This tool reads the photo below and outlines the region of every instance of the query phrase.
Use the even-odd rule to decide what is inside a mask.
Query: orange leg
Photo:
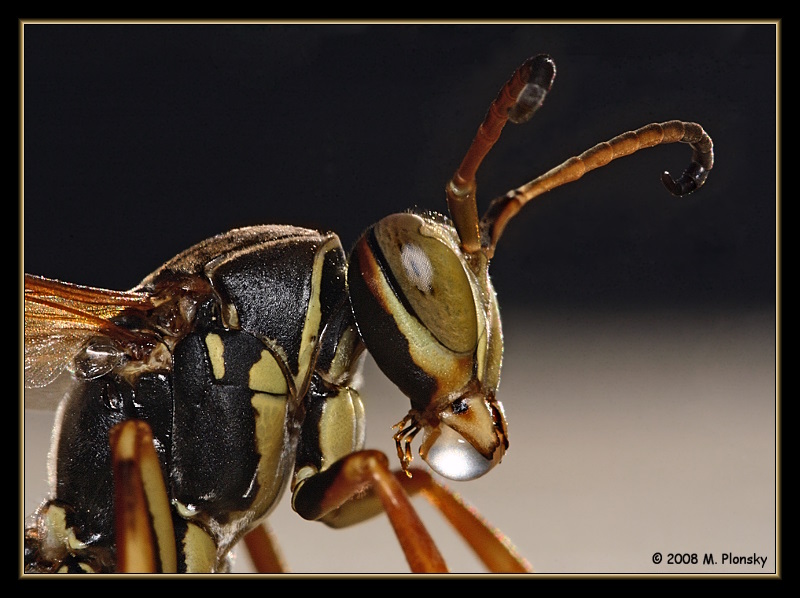
[[[424,470],[413,469],[411,478],[404,471],[390,472],[386,455],[376,451],[362,451],[343,458],[328,469],[305,480],[295,489],[293,507],[305,519],[320,520],[333,527],[344,527],[367,519],[383,511],[387,514],[413,572],[446,572],[448,567],[410,501],[409,495],[419,492],[438,508],[470,545],[490,570],[497,572],[531,572],[530,565],[519,556],[505,537],[490,526],[455,494],[437,482]]]
[[[342,527],[369,518],[378,512],[373,501],[377,499],[388,516],[413,572],[448,572],[443,558],[410,502],[409,497],[389,469],[388,458],[381,452],[368,450],[351,454],[339,460],[329,468],[302,481],[294,490],[293,507],[305,519],[323,521],[334,527]],[[362,497],[367,497],[368,512],[360,510]]]
[[[265,523],[263,523],[254,528],[244,537],[244,541],[256,571],[260,573],[280,573],[289,571],[277,546],[272,533]]]
[[[492,526],[472,507],[463,501],[459,495],[435,480],[426,469],[413,468],[408,471],[413,475],[409,478],[405,472],[396,472],[395,475],[409,493],[419,492],[440,511],[473,550],[491,572],[532,573],[532,567],[516,550],[508,538],[501,532]]]
[[[110,438],[113,466],[115,513],[115,524],[117,571],[122,572],[154,573],[159,572],[175,572],[177,568],[176,546],[170,506],[165,484],[157,455],[155,451],[151,429],[146,423],[138,420],[129,420],[116,425],[111,431]]]
[[[415,468],[409,472],[390,472],[387,456],[377,451],[362,451],[345,457],[326,470],[304,480],[295,489],[293,504],[296,511],[306,519],[318,519],[334,527],[343,527],[369,518],[381,512],[387,514],[413,572],[447,572],[446,563],[410,501],[409,495],[420,493],[440,510],[491,571],[500,572],[531,572],[530,567],[503,535],[489,525],[456,494],[437,482],[427,471]],[[112,429],[111,442],[114,469],[117,565],[118,572],[174,572],[177,568],[176,548],[169,501],[149,426],[142,421],[129,420]],[[261,572],[281,572],[286,570],[269,532],[259,525],[244,538],[257,570]]]

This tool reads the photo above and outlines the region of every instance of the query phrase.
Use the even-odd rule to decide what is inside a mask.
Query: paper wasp
[[[263,571],[279,570],[275,548],[260,524],[289,486],[294,509],[303,517],[341,528],[386,511],[413,572],[446,571],[446,564],[407,498],[418,491],[434,502],[492,571],[530,571],[530,566],[508,543],[425,470],[413,466],[412,442],[420,437],[419,453],[430,468],[447,479],[468,480],[483,475],[501,461],[509,445],[507,423],[498,395],[503,347],[499,309],[487,268],[506,225],[527,202],[619,157],[660,144],[682,142],[693,147],[692,163],[677,181],[664,172],[663,181],[674,195],[685,195],[701,187],[713,165],[713,142],[698,124],[679,121],[651,124],[603,142],[492,202],[482,217],[477,214],[476,173],[507,122],[524,123],[540,108],[555,78],[555,64],[544,54],[527,60],[500,90],[445,192],[450,218],[430,212],[394,213],[368,228],[346,255],[336,234],[275,224],[237,229],[205,240],[172,258],[130,291],[111,291],[25,275],[25,373],[27,387],[48,385],[65,366],[73,372],[73,386],[60,404],[52,453],[55,478],[51,496],[39,508],[25,536],[25,567],[28,572],[225,572],[229,550],[243,538]],[[364,449],[363,407],[356,382],[366,350],[412,405],[394,434],[401,470],[392,472],[384,454]]]

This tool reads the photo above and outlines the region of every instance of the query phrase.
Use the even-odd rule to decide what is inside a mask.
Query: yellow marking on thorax
[[[323,470],[334,462],[346,455],[363,448],[365,437],[363,404],[357,391],[349,388],[342,388],[336,396],[327,398],[319,425],[319,445],[323,459],[322,466]]]
[[[187,529],[182,541],[187,572],[196,573],[213,572],[215,567],[217,549],[212,537],[199,526],[191,522],[188,522]]]
[[[251,368],[249,372],[249,388],[254,391],[267,393],[275,395],[284,395],[288,394],[288,387],[284,373],[274,356],[266,349],[261,352],[261,358]]]
[[[300,349],[298,357],[298,374],[294,385],[298,390],[302,388],[304,383],[308,378],[312,360],[317,348],[321,317],[320,291],[323,267],[328,250],[338,244],[338,240],[334,237],[317,249],[315,257],[312,272],[310,298],[306,314],[306,318],[302,333]]]
[[[266,513],[274,503],[283,486],[285,474],[285,446],[287,442],[286,424],[288,403],[287,396],[280,396],[264,393],[254,393],[251,403],[256,413],[255,422],[256,447],[260,455],[260,460],[256,477],[259,488],[258,492],[252,503],[249,518],[257,519]]]
[[[442,345],[425,325],[413,315],[409,313],[396,296],[385,278],[381,278],[373,282],[379,288],[378,292],[387,312],[392,316],[398,329],[405,338],[409,339],[409,353],[414,363],[437,381],[440,388],[459,389],[466,385],[473,376],[473,352],[457,353]]]
[[[205,341],[211,363],[213,374],[217,380],[224,378],[225,373],[225,367],[223,354],[224,346],[221,337],[216,334],[210,333],[205,336]]]

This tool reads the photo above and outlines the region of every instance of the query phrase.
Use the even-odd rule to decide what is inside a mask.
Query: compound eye
[[[425,327],[444,346],[456,353],[466,353],[474,350],[478,336],[478,321],[473,291],[461,257],[457,252],[457,247],[451,246],[438,229],[426,225],[421,217],[411,214],[398,214],[384,219],[375,226],[375,236],[405,303]]]

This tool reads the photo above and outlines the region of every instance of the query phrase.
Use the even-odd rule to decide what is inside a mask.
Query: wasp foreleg
[[[288,571],[283,556],[279,550],[272,534],[266,523],[262,523],[254,528],[244,536],[244,541],[250,557],[256,570],[260,573],[282,573]]]
[[[387,514],[413,572],[448,572],[442,556],[416,512],[401,484],[389,469],[387,456],[377,451],[367,450],[351,454],[341,459],[325,470],[303,480],[294,490],[293,505],[296,512],[306,519],[322,521],[334,527],[343,527],[370,517],[378,512],[373,503],[363,512],[361,500],[370,492],[378,498],[383,511]]]
[[[487,568],[493,572],[508,572],[527,573],[532,572],[532,566],[516,550],[506,535],[492,526],[472,507],[463,501],[459,495],[435,480],[427,470],[418,468],[410,468],[409,475],[404,471],[396,472],[395,476],[409,494],[420,492],[432,505],[436,507],[470,546]]]
[[[387,513],[413,571],[417,572],[446,570],[446,566],[439,552],[409,500],[409,496],[420,493],[443,514],[491,572],[532,572],[530,564],[520,556],[506,537],[490,525],[455,493],[435,480],[426,470],[414,468],[409,470],[410,476],[404,471],[389,472],[385,455],[374,451],[363,451],[346,457],[328,469],[305,480],[295,491],[293,506],[300,515],[308,519],[320,520],[332,527],[341,528],[366,520],[383,512]]]
[[[177,552],[170,505],[158,457],[153,444],[152,430],[145,422],[138,420],[127,420],[111,428],[110,437],[113,464],[117,566],[118,572],[177,572]]]

